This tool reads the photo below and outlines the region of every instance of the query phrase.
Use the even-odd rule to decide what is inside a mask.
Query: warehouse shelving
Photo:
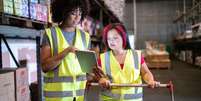
[[[6,5],[1,5],[0,3],[2,10],[1,8],[0,15],[0,68],[3,68],[3,62],[2,57],[3,59],[2,52],[2,44],[4,43],[12,59],[13,59],[16,66],[16,67],[20,67],[20,64],[17,59],[16,55],[14,55],[15,51],[12,51],[15,49],[10,48],[11,44],[6,41],[11,40],[22,40],[32,40],[32,42],[36,42],[36,46],[34,50],[36,49],[36,57],[37,77],[38,90],[37,94],[38,98],[35,98],[39,101],[42,101],[42,79],[40,63],[40,45],[41,29],[51,26],[51,23],[47,22],[44,22],[47,20],[42,19],[38,19],[42,16],[40,14],[39,18],[36,13],[36,18],[34,18],[33,19],[32,14],[34,15],[35,14],[33,8],[31,11],[31,7],[30,5],[26,5],[30,7],[28,7],[28,11],[29,15],[27,16],[22,15],[24,14],[18,14],[21,10],[18,9],[19,4],[22,2],[18,1],[17,2],[20,2],[17,6],[15,5],[16,3],[15,1],[11,0],[12,4],[15,6],[10,9],[12,9],[10,13],[6,11],[3,10],[5,10],[4,7]],[[38,4],[44,5],[43,4],[47,3],[46,1],[42,0],[25,0],[26,4],[34,2],[36,5],[37,3],[37,7],[39,7]],[[39,10],[42,8],[38,8]],[[20,5],[20,6],[21,7],[23,5]],[[46,13],[41,13],[44,14]]]
[[[38,81],[37,81],[39,85],[38,87],[39,95],[38,94],[39,98],[39,101],[43,101],[41,100],[42,98],[42,85],[41,87],[42,83],[42,80],[40,64],[40,30],[33,29],[27,28],[18,27],[14,26],[4,25],[0,25],[0,68],[4,67],[2,65],[2,41],[4,42],[15,63],[17,67],[20,67],[19,63],[16,58],[13,54],[12,50],[9,46],[8,41],[7,43],[7,39],[22,39],[35,40],[36,44],[36,53],[37,57],[36,61],[37,69],[37,75]]]
[[[18,16],[5,13],[2,13],[1,11],[0,16],[0,23],[4,25],[15,26],[25,27],[30,28],[38,29],[42,29],[45,27],[43,26],[48,26],[49,23],[50,25],[50,23],[42,21],[37,20],[24,17],[22,17]]]
[[[199,0],[192,0],[192,6],[190,9],[186,9],[186,5],[185,4],[186,0],[182,0],[185,2],[183,2],[184,6],[184,10],[182,14],[177,17],[173,22],[177,23],[178,27],[178,33],[180,37],[181,38],[175,38],[173,42],[174,46],[174,50],[177,55],[177,58],[180,58],[180,60],[187,62],[187,58],[192,58],[192,63],[188,62],[189,63],[195,65],[195,61],[197,56],[201,56],[201,51],[199,51],[201,48],[201,35],[196,35],[200,33],[201,23],[201,15],[200,17],[201,9],[201,1]],[[189,57],[185,55],[190,51],[191,54],[192,52],[192,56]],[[185,56],[183,57],[182,55],[181,58],[178,54],[183,55]],[[192,32],[188,33],[190,32],[186,32],[190,30]],[[181,59],[182,56],[183,58],[185,59]],[[188,36],[189,35],[191,36]]]
[[[176,40],[174,42],[174,46],[176,51],[180,51],[191,50],[192,52],[193,65],[194,63],[195,65],[195,57],[201,55],[201,51],[200,53],[201,47],[201,38],[194,38],[190,39]]]

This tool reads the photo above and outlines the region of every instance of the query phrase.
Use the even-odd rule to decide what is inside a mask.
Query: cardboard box
[[[0,101],[15,101],[15,96],[14,81],[14,72],[2,72],[1,70],[0,75]]]
[[[14,81],[15,86],[14,84],[15,88],[15,97],[16,101],[30,101],[28,100],[24,100],[26,99],[30,99],[29,83],[28,82],[28,69],[26,68],[4,68],[0,70],[1,71],[7,72],[9,71],[14,72],[14,79],[15,83]]]
[[[13,14],[14,12],[13,1],[11,0],[0,0],[0,12],[4,13]]]
[[[16,88],[20,88],[19,87],[27,85],[28,86],[29,85],[28,80],[28,69],[26,68],[4,68],[0,70],[1,71],[13,71],[14,73],[15,84]]]
[[[37,14],[36,16],[37,12],[37,5],[39,4],[34,3],[30,3],[30,7],[29,5],[30,9],[29,7],[30,18],[36,20],[37,18]]]
[[[169,55],[163,54],[165,55],[146,55],[145,60],[146,58],[146,61],[161,60],[164,60],[169,59]]]
[[[14,2],[14,14],[18,16],[27,17],[29,17],[29,12],[28,5],[28,1],[27,3],[25,2]]]
[[[48,16],[48,9],[47,5],[38,4],[36,8],[37,8],[37,14],[36,12],[37,18],[37,20],[47,22],[48,18],[47,20]]]
[[[27,86],[22,86],[18,88],[16,92],[17,96],[16,101],[30,101],[30,94],[29,87]]]
[[[30,3],[38,3],[38,0],[29,0]]]
[[[171,63],[170,60],[165,60],[167,61],[164,60],[162,61],[158,61],[146,62],[146,63],[149,69],[150,68],[167,68],[167,69],[171,67]]]

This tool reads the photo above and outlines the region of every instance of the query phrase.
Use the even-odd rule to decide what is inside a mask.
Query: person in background
[[[120,23],[116,23],[114,24],[110,24],[105,27],[103,31],[103,40],[105,45],[108,50],[100,55],[99,64],[100,65],[99,69],[94,69],[94,72],[97,78],[99,78],[98,81],[100,85],[104,88],[108,88],[110,87],[110,83],[121,84],[142,84],[142,79],[151,87],[153,88],[159,84],[159,82],[155,81],[153,76],[146,64],[140,50],[132,50],[130,46],[127,34],[125,27],[121,24]],[[142,87],[112,87],[111,88],[100,93],[102,93],[101,99],[104,101],[142,101],[143,99],[143,91]],[[103,73],[100,73],[102,69]],[[103,74],[104,72],[105,76]]]
[[[87,16],[82,22],[81,27],[83,27],[83,30],[87,32],[91,35],[93,34],[92,31],[92,27],[93,19],[91,17]]]
[[[83,31],[76,27],[85,17],[87,14],[89,10],[89,2],[86,0],[54,0],[51,5],[52,16],[53,22],[57,23],[59,25],[49,28],[45,29],[45,34],[43,35],[41,51],[41,63],[42,69],[44,73],[44,83],[43,88],[44,92],[44,97],[45,101],[84,101],[84,94],[86,83],[86,73],[83,73],[77,59],[75,55],[75,51],[78,50],[87,50],[89,46],[90,42],[90,37],[88,33]]]

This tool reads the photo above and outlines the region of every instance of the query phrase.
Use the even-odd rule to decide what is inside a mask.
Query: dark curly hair
[[[78,8],[80,8],[82,13],[81,18],[81,22],[88,13],[90,8],[89,5],[89,1],[87,0],[53,0],[53,2],[51,4],[52,18],[53,22],[60,23],[66,19],[66,17],[68,17],[70,12]]]

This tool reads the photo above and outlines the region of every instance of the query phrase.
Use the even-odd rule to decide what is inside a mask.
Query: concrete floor
[[[156,80],[160,81],[162,83],[166,83],[170,81],[170,80],[173,82],[174,86],[174,91],[175,101],[201,101],[201,68],[196,67],[185,63],[177,60],[174,60],[172,63],[172,69],[153,69],[151,70]],[[144,91],[144,101],[171,101],[171,97],[169,92],[167,88],[156,88],[158,89],[145,88]]]

